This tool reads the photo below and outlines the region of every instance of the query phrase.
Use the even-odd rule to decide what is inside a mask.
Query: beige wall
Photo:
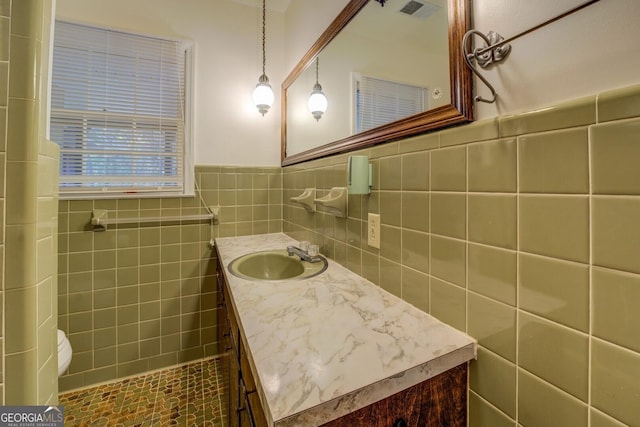
[[[60,390],[68,390],[218,354],[216,330],[216,293],[214,252],[207,246],[212,237],[258,234],[281,231],[281,168],[244,168],[209,166],[197,166],[196,177],[203,199],[189,198],[61,201],[59,217],[59,288],[58,296],[59,324],[68,334],[74,353],[69,370],[60,380]],[[220,219],[212,228],[208,222],[144,222],[145,217],[205,214],[204,206],[220,205]],[[93,232],[90,223],[92,209],[108,209],[108,218],[139,218],[139,222],[127,225],[109,226],[105,232]]]
[[[0,67],[9,78],[0,102],[2,106],[2,121],[6,123],[6,142],[3,133],[2,173],[6,188],[3,199],[3,252],[5,269],[3,275],[4,310],[1,322],[4,326],[3,357],[4,405],[20,405],[53,404],[57,402],[57,308],[54,297],[57,292],[57,268],[54,253],[57,242],[57,146],[46,140],[48,85],[47,86],[50,24],[53,11],[53,2],[38,0],[0,1],[0,12],[3,32],[2,37],[3,46]]]
[[[635,306],[640,297],[640,269],[637,259],[640,249],[640,174],[637,164],[640,157],[640,86],[602,93],[533,112],[493,119],[356,152],[369,155],[374,169],[372,195],[349,197],[349,217],[343,220],[324,213],[311,214],[288,201],[307,187],[316,187],[323,195],[331,186],[346,186],[346,154],[283,169],[284,229],[291,237],[320,244],[322,253],[423,310],[479,340],[478,360],[470,365],[470,426],[605,426],[632,425],[640,419],[638,404],[640,365],[640,315]],[[369,212],[381,214],[381,249],[366,245],[366,219]]]

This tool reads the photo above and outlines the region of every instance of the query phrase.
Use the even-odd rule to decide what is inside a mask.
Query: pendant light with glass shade
[[[274,102],[274,94],[265,71],[266,65],[266,55],[265,51],[266,37],[266,0],[262,0],[262,5],[262,74],[259,78],[259,80],[253,92],[253,101],[260,113],[264,116]]]
[[[316,83],[314,84],[312,92],[308,101],[308,107],[314,118],[318,121],[326,110],[328,105],[328,102],[326,97],[322,91],[322,87],[318,81],[319,57],[316,57]]]

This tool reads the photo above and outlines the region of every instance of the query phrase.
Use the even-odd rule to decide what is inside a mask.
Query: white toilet
[[[72,348],[70,343],[63,330],[57,330],[58,354],[58,376],[60,376],[66,371],[69,366],[71,362],[72,356]]]

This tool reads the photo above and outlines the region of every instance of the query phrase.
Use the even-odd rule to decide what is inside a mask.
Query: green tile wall
[[[280,168],[263,168],[196,166],[196,179],[202,197],[92,200],[59,201],[58,267],[58,323],[68,334],[74,353],[70,369],[60,380],[60,390],[67,390],[217,354],[216,317],[215,260],[208,244],[212,236],[221,237],[280,232],[282,228],[282,176]],[[205,206],[220,206],[220,218],[212,228],[208,222],[144,222],[146,217],[202,214]],[[92,209],[107,209],[110,218],[139,218],[138,223],[108,227],[105,232],[93,232],[89,225]]]
[[[2,179],[0,252],[4,259],[0,292],[0,303],[3,307],[0,318],[4,335],[0,340],[2,359],[0,366],[0,403],[8,405],[51,405],[57,403],[57,306],[55,299],[57,288],[57,265],[55,255],[57,244],[57,176],[58,146],[46,140],[47,106],[47,87],[50,23],[53,12],[51,3],[40,0],[11,1],[3,0],[0,4],[0,78],[3,89],[0,89],[0,163]]]
[[[323,212],[309,213],[288,201],[307,187],[316,187],[322,196],[331,186],[345,186],[347,154],[286,167],[283,171],[283,228],[291,237],[319,244],[323,253],[382,287],[479,340],[478,359],[470,364],[469,426],[590,426],[639,425],[640,367],[640,262],[640,167],[640,85],[598,94],[536,111],[497,118],[365,149],[354,154],[368,154],[373,167],[373,190],[369,196],[350,196],[348,219],[340,219]],[[369,212],[381,214],[381,249],[367,246],[366,219]]]
[[[0,169],[0,178],[2,181],[0,188],[0,262],[0,305],[0,358],[3,362],[0,365],[0,404],[4,404],[5,376],[4,362],[5,352],[5,347],[4,326],[5,322],[4,301],[5,289],[4,270],[5,238],[4,233],[5,223],[4,219],[5,193],[4,179],[6,166],[6,135],[8,110],[9,60],[9,55],[11,12],[10,8],[11,4],[10,0],[0,0]]]

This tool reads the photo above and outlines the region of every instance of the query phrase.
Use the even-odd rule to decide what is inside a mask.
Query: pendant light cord
[[[265,75],[266,73],[266,52],[265,48],[266,42],[266,23],[265,25],[266,19],[266,0],[263,0],[262,21],[262,69],[263,73],[261,74]]]
[[[320,83],[319,82],[319,58],[317,55],[316,60],[316,84]]]

